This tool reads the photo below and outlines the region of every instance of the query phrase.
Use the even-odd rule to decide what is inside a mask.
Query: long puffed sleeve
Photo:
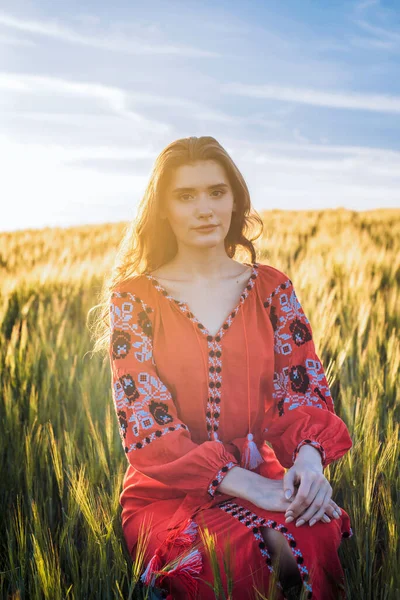
[[[206,441],[201,444],[193,443],[188,426],[179,419],[171,393],[158,376],[153,354],[153,309],[131,291],[113,290],[110,302],[110,334],[109,353],[112,377],[112,395],[118,419],[122,443],[129,463],[138,471],[162,483],[205,500],[215,496],[219,484],[230,469],[239,463],[220,441]]]
[[[292,282],[289,277],[276,269],[277,277],[276,286],[263,305],[268,309],[274,333],[274,356],[273,407],[265,413],[263,428],[264,439],[270,442],[279,461],[285,468],[291,468],[301,447],[306,444],[310,444],[319,450],[323,467],[343,456],[352,446],[352,441],[345,423],[336,415],[330,391],[322,364],[316,353],[310,323],[305,314],[296,295]]]

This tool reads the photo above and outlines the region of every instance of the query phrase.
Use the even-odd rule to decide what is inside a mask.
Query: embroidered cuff
[[[208,492],[213,498],[217,492],[219,493],[217,489],[218,486],[229,471],[232,467],[239,466],[237,462],[230,461],[223,466],[217,473],[215,477],[210,484],[208,488]]]
[[[325,451],[322,445],[318,442],[314,440],[306,439],[304,439],[298,444],[293,452],[292,459],[293,464],[301,447],[305,445],[310,445],[317,449],[320,453],[321,455],[322,465],[325,466],[326,456],[326,455]]]

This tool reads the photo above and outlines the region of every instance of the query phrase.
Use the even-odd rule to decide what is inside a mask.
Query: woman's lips
[[[213,225],[213,226],[199,228],[195,228],[196,231],[203,232],[201,231],[205,232],[210,231],[216,227],[217,227],[217,225]]]

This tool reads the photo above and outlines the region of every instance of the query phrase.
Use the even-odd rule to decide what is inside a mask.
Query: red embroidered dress
[[[295,558],[308,598],[328,600],[346,596],[334,589],[331,577],[341,586],[345,581],[337,551],[342,539],[352,535],[349,516],[343,509],[341,519],[296,527],[295,522],[285,523],[284,512],[268,511],[240,498],[220,493],[217,486],[234,465],[243,465],[268,478],[282,479],[286,469],[291,467],[300,447],[311,443],[321,454],[324,467],[343,456],[353,446],[346,424],[337,416],[322,364],[315,351],[311,327],[288,276],[270,265],[252,263],[250,277],[237,305],[229,314],[216,335],[212,336],[191,311],[187,303],[173,299],[153,275],[147,273],[133,277],[112,294],[110,309],[110,360],[112,376],[112,393],[128,465],[120,498],[124,536],[133,560],[141,522],[151,520],[149,544],[142,581],[170,591],[173,598],[185,598],[193,591],[202,599],[215,598],[213,590],[204,582],[213,582],[213,573],[198,531],[199,526],[216,534],[223,583],[226,587],[222,552],[228,537],[233,549],[233,600],[256,597],[250,593],[253,584],[266,593],[273,566],[260,527],[272,527],[284,535]],[[157,572],[171,558],[178,558],[168,574],[157,578]],[[283,598],[279,581],[277,593]]]

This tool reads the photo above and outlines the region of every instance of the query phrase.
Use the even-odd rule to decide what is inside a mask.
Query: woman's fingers
[[[325,512],[321,519],[321,521],[325,522],[327,523],[331,521],[331,520],[328,515],[327,516]]]
[[[329,516],[334,518],[338,518],[341,516],[342,512],[339,506],[331,499],[328,505],[325,509],[325,513]]]
[[[337,519],[342,515],[342,512],[339,506],[331,498],[328,505],[325,509],[324,515],[319,519],[323,522],[327,523],[331,522],[332,518]]]
[[[309,525],[312,526],[324,516],[326,508],[330,498],[330,497],[329,489],[324,498],[323,503],[321,507],[309,520]]]
[[[325,511],[325,508],[328,504],[330,498],[331,492],[330,485],[328,489],[324,485],[318,492],[315,498],[307,510],[303,513],[299,517],[296,522],[296,526],[300,526],[310,520],[310,524],[313,519],[319,520],[323,515]]]
[[[340,518],[342,512],[339,506],[331,499],[328,505],[325,509],[325,512],[319,520],[323,522],[327,523],[331,522],[332,518],[336,519]],[[290,522],[294,520],[294,517],[290,516],[284,522]]]
[[[320,483],[319,477],[314,477],[314,474],[306,473],[302,478],[294,499],[285,513],[285,517],[291,517],[295,518],[307,509],[316,496]]]
[[[330,485],[320,490],[318,500],[316,495],[313,503],[301,514],[296,514],[290,507],[285,514],[286,518],[284,522],[289,523],[293,521],[297,518],[296,524],[301,520],[303,520],[303,525],[307,520],[311,521],[313,517],[317,520],[322,520],[329,523],[332,518],[340,518],[342,512],[339,506],[331,499],[332,489]],[[318,515],[316,514],[318,510]]]
[[[299,489],[296,495],[295,501],[292,502],[292,506],[286,510],[285,517],[286,517],[285,522],[289,523],[294,520],[307,510],[315,499],[319,490],[319,484],[317,481],[313,481],[310,487],[307,495],[302,497],[300,492],[300,498],[299,495]]]

